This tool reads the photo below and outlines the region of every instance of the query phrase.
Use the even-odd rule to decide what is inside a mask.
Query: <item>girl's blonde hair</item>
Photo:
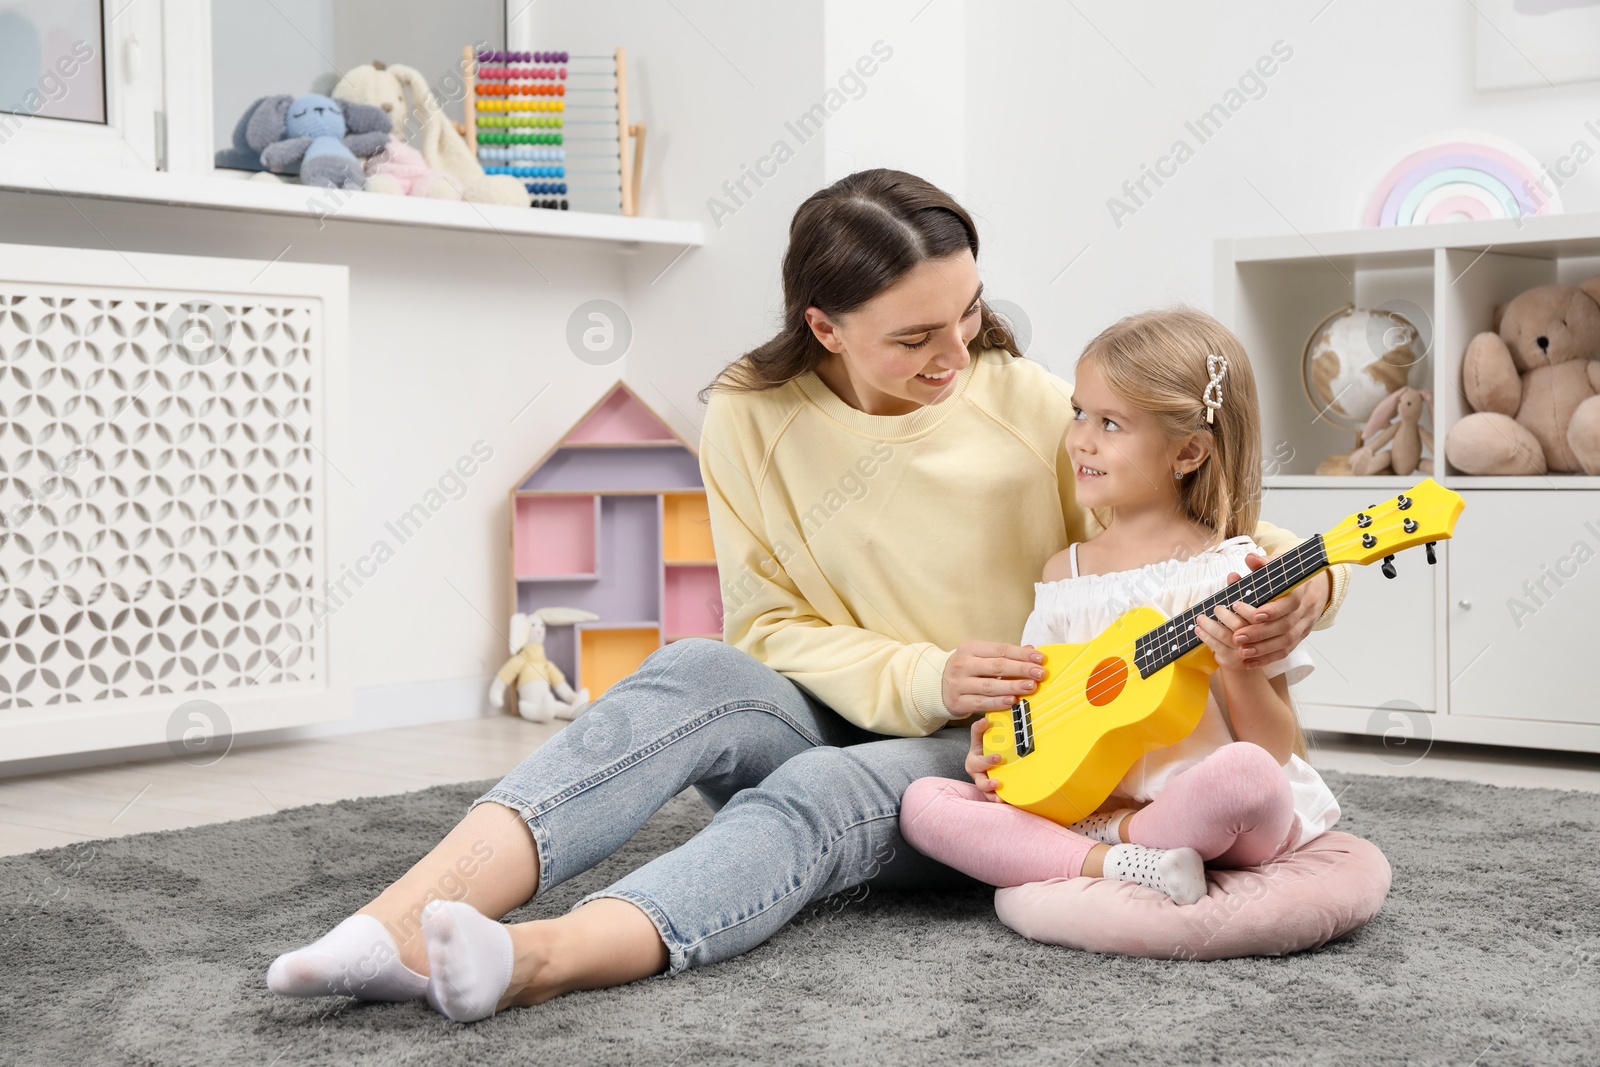
[[[1090,361],[1111,391],[1136,410],[1150,414],[1168,439],[1176,442],[1198,432],[1211,447],[1205,461],[1180,481],[1176,489],[1187,517],[1214,530],[1221,539],[1256,534],[1262,489],[1260,409],[1253,373],[1245,350],[1235,335],[1212,316],[1187,306],[1131,314],[1112,325],[1089,343],[1080,357],[1079,366]],[[1228,365],[1220,383],[1221,403],[1208,424],[1203,396],[1210,381],[1206,355],[1225,356]],[[1290,707],[1295,719],[1293,752],[1306,759],[1305,739],[1291,700]],[[1111,508],[1096,508],[1091,511],[1102,528],[1111,526]]]
[[[1111,325],[1087,345],[1078,364],[1092,363],[1112,392],[1136,409],[1149,414],[1169,440],[1178,441],[1198,432],[1210,447],[1206,460],[1178,482],[1178,496],[1188,518],[1214,530],[1223,539],[1255,533],[1260,508],[1261,480],[1260,412],[1254,378],[1244,347],[1230,331],[1210,315],[1187,306],[1132,314]],[[1203,397],[1210,381],[1206,355],[1225,356],[1228,365],[1220,384],[1221,404],[1208,425]],[[1107,528],[1113,519],[1109,508],[1092,509],[1096,522]]]

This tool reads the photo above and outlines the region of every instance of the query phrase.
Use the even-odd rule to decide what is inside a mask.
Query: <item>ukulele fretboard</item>
[[[1203,643],[1193,629],[1199,616],[1208,615],[1218,606],[1225,606],[1241,600],[1254,606],[1260,606],[1274,599],[1314,575],[1328,565],[1322,534],[1316,534],[1283,555],[1269,561],[1265,567],[1253,572],[1138,638],[1135,643],[1137,663],[1141,676],[1147,678]]]

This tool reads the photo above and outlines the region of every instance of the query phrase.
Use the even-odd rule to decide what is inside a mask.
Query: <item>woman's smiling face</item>
[[[979,295],[982,287],[971,251],[965,250],[947,257],[923,261],[863,306],[833,318],[814,306],[806,310],[807,323],[829,353],[818,366],[817,373],[845,402],[872,415],[900,415],[945,398],[951,392],[958,371],[967,366],[971,359],[967,346],[980,329]]]

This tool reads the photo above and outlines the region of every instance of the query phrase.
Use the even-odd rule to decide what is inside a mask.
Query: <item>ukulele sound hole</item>
[[[1107,658],[1094,667],[1090,675],[1087,690],[1087,699],[1091,705],[1101,706],[1115,700],[1126,684],[1128,673],[1126,662],[1118,658]]]

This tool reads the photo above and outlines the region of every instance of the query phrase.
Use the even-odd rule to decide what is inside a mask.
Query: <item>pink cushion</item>
[[[1089,878],[1061,878],[996,890],[996,911],[1002,922],[1029,939],[1089,951],[1142,957],[1207,960],[1252,955],[1277,955],[1318,947],[1363,926],[1377,914],[1391,883],[1390,865],[1377,846],[1346,833],[1329,830],[1288,856],[1265,866],[1239,869],[1208,869],[1208,895],[1191,906],[1179,906],[1163,893],[1132,883]]]

